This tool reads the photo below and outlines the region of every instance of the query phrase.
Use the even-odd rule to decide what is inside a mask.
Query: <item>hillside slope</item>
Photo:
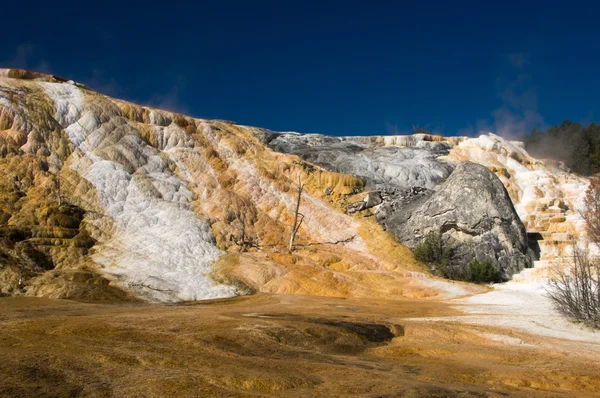
[[[17,70],[0,70],[0,257],[0,293],[89,300],[136,300],[173,301],[228,297],[253,291],[347,297],[457,297],[481,290],[476,287],[434,279],[390,231],[411,246],[438,221],[414,227],[407,238],[398,233],[400,214],[410,214],[442,188],[460,162],[470,161],[485,165],[502,181],[515,206],[495,193],[493,180],[483,185],[497,199],[485,205],[504,209],[507,236],[490,241],[482,236],[497,236],[498,226],[484,217],[495,209],[480,210],[473,221],[460,219],[471,210],[459,212],[442,222],[448,237],[469,246],[478,257],[492,257],[507,277],[531,264],[521,218],[534,245],[539,245],[537,267],[545,269],[567,256],[574,244],[584,242],[584,226],[576,211],[588,181],[531,158],[519,145],[489,134],[476,139],[422,135],[379,137],[332,137],[273,132],[222,121],[196,119],[107,97],[76,83],[52,76]],[[305,218],[293,254],[286,252],[300,176],[305,186],[300,209]],[[449,206],[469,206],[459,195],[449,195],[457,199]],[[507,256],[524,259],[505,266]],[[470,254],[462,254],[459,261],[466,264]],[[479,171],[471,178],[487,180]]]
[[[50,297],[104,300],[141,298],[162,301],[192,300],[232,296],[249,291],[312,294],[346,297],[451,297],[472,292],[474,288],[430,278],[407,250],[373,221],[344,214],[340,203],[352,193],[362,190],[363,181],[353,176],[323,170],[293,156],[276,153],[255,138],[265,131],[221,121],[195,119],[106,97],[77,84],[56,77],[6,69],[0,73],[0,118],[2,253],[5,260],[0,271],[0,289],[6,294],[24,294]],[[301,176],[306,187],[300,206],[305,217],[293,256],[286,249],[296,196],[295,181]]]

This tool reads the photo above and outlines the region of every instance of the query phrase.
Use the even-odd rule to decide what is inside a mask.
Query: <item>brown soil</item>
[[[258,294],[240,298],[174,305],[126,304],[95,304],[27,297],[0,298],[0,396],[31,397],[93,396],[97,397],[296,396],[425,397],[592,396],[600,389],[600,364],[597,358],[569,354],[568,347],[571,343],[481,326],[410,320],[415,318],[459,315],[456,311],[439,302],[410,300],[404,301],[356,300],[302,296]],[[518,346],[488,339],[484,333],[509,336],[509,342],[520,341]]]

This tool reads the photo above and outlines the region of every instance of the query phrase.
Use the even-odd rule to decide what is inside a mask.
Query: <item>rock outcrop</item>
[[[279,151],[297,154],[306,160],[328,169],[357,176],[365,181],[365,187],[379,190],[384,199],[377,202],[368,199],[374,195],[369,195],[360,201],[352,201],[347,207],[347,212],[352,213],[377,207],[374,213],[378,222],[395,235],[404,244],[413,249],[422,239],[428,231],[441,231],[445,240],[456,247],[451,262],[451,267],[464,268],[474,257],[480,260],[491,259],[502,278],[507,279],[524,268],[531,266],[533,259],[528,248],[525,230],[501,181],[490,171],[482,166],[443,160],[453,146],[465,138],[454,138],[445,143],[441,137],[422,135],[406,137],[390,137],[386,140],[381,137],[329,137],[317,135],[284,134],[270,136],[269,145]]]
[[[517,212],[527,231],[530,246],[535,252],[534,268],[526,269],[514,279],[521,281],[546,279],[555,268],[568,262],[575,246],[600,254],[599,249],[587,242],[585,231],[585,223],[579,214],[588,184],[587,178],[572,174],[553,163],[533,158],[526,152],[522,142],[509,141],[491,133],[474,138],[462,137],[445,137],[423,134],[403,136],[331,137],[269,132],[262,135],[263,140],[276,150],[297,154],[324,167],[361,176],[366,186],[373,189],[377,186],[384,203],[371,210],[350,198],[349,210],[363,209],[365,215],[377,215],[382,224],[389,230],[393,230],[392,222],[385,220],[396,211],[410,212],[415,210],[425,197],[429,197],[452,171],[456,164],[469,161],[483,165],[493,172],[505,186]],[[530,252],[521,252],[529,258]],[[353,148],[349,152],[342,148]],[[381,156],[384,152],[390,156]]]
[[[449,268],[464,268],[475,258],[481,261],[491,259],[496,269],[505,280],[533,263],[533,255],[528,250],[526,231],[515,210],[504,186],[498,178],[484,166],[469,162],[459,164],[447,180],[431,195],[388,214],[384,208],[378,216],[403,243],[412,248],[419,244],[429,231],[439,232],[447,246],[453,248]]]

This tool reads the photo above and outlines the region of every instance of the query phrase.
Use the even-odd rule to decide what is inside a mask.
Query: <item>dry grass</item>
[[[405,271],[413,271],[429,273],[426,267],[415,259],[412,251],[398,242],[396,237],[387,232],[378,224],[374,222],[364,222],[359,229],[360,236],[364,239],[367,244],[367,248],[370,253],[380,259],[385,265],[386,269],[390,270]]]

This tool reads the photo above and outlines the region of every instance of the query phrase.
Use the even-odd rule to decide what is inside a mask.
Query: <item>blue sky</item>
[[[417,125],[445,135],[472,134],[484,129],[508,135],[518,135],[530,129],[560,123],[564,118],[585,123],[600,119],[600,5],[596,2],[496,2],[474,1],[352,2],[216,1],[187,4],[183,2],[39,2],[11,3],[2,6],[4,35],[0,45],[0,66],[25,68],[48,72],[79,81],[108,95],[205,118],[225,119],[281,131],[314,132],[337,135],[405,134]]]

